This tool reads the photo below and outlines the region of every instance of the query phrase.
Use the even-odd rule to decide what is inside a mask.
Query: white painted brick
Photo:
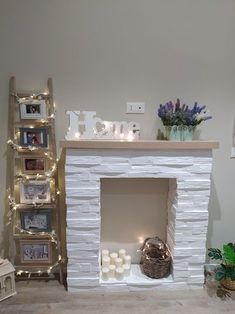
[[[99,228],[95,228],[91,229],[89,228],[84,230],[70,225],[66,230],[66,234],[68,235],[72,235],[77,236],[80,240],[80,237],[82,242],[84,236],[84,240],[85,239],[89,236],[91,236],[95,238],[99,239],[100,233],[100,232]]]
[[[129,177],[150,178],[170,178],[169,190],[168,216],[170,221],[167,228],[167,240],[174,258],[174,270],[175,274],[174,285],[179,287],[188,284],[197,285],[201,283],[200,271],[205,260],[205,247],[208,218],[208,205],[210,194],[210,175],[212,163],[211,151],[158,151],[112,150],[69,150],[67,151],[66,166],[66,189],[67,221],[68,227],[66,232],[67,236],[68,260],[69,273],[68,280],[69,291],[86,289],[99,286],[99,281],[94,281],[93,275],[99,272],[100,202],[100,179],[112,177],[123,178]],[[78,276],[87,277],[82,279]]]
[[[100,190],[97,188],[80,188],[77,187],[73,188],[67,188],[66,190],[66,194],[67,198],[72,197],[91,197],[98,197],[99,195]]]
[[[82,155],[77,156],[73,156],[69,155],[66,156],[66,164],[84,165],[92,163],[93,164],[99,164],[101,160],[101,157],[97,156],[91,156],[90,154],[86,156],[80,156]]]
[[[76,210],[74,211],[67,211],[67,219],[71,220],[72,219],[76,219],[78,216],[78,214],[81,219],[96,219],[100,217],[100,214],[99,213],[90,211],[91,212],[76,211]]]
[[[79,203],[87,203],[89,201],[90,204],[92,204],[92,202],[97,203],[99,203],[99,198],[97,197],[85,197],[79,198],[75,196],[76,197],[73,197],[69,196],[71,197],[66,197],[66,204],[69,205],[79,205]]]
[[[201,211],[197,211],[193,212],[177,212],[176,216],[175,214],[176,220],[179,220],[186,221],[191,220],[196,220],[200,221],[207,220],[208,218],[208,211],[204,211],[200,212]]]
[[[101,165],[93,167],[91,170],[92,173],[97,173],[95,174],[102,173],[102,174],[109,173],[125,173],[129,171],[130,167],[129,165],[121,164],[120,165],[116,164],[112,165],[106,164],[101,164]]]
[[[76,249],[79,250],[95,250],[99,251],[100,245],[100,243],[98,242],[82,242],[78,241],[74,242],[71,241],[68,245],[67,243],[67,250],[73,249],[72,247],[68,247],[73,244],[76,245]],[[68,241],[70,238],[71,237],[67,237]]]
[[[100,228],[100,219],[73,219],[71,220],[67,219],[67,224],[69,227],[82,228]]]
[[[89,167],[82,167],[79,165],[80,166],[70,165],[66,165],[65,168],[65,175],[73,173],[87,174],[85,173],[89,174],[90,170]]]
[[[204,273],[204,269],[202,266],[201,268],[199,267],[198,269],[194,268],[188,268],[189,272],[189,277],[193,276],[191,277],[198,276],[202,276]]]
[[[88,256],[90,257],[87,259],[83,257],[81,257],[80,255],[76,257],[72,257],[68,258],[68,264],[73,265],[75,265],[79,263],[87,263],[91,264],[92,267],[97,267],[95,266],[99,265],[99,255],[96,255],[92,257]]]
[[[68,286],[72,288],[75,287],[86,287],[95,286],[99,286],[99,277],[95,278],[89,277],[85,278],[67,277],[67,282]]]
[[[68,178],[65,183],[66,183],[66,191],[72,189],[77,189],[75,188],[84,189],[99,189],[100,183],[99,181],[91,180],[85,180],[77,179],[71,178],[73,179]]]
[[[85,260],[94,259],[96,258],[98,261],[99,255],[99,250],[92,251],[84,250],[79,250],[75,248],[72,247],[72,248],[67,248],[67,253],[69,257],[73,259],[78,258]],[[68,247],[68,243],[67,246]]]
[[[97,279],[99,276],[99,271],[95,272],[94,272],[90,270],[86,272],[82,271],[78,271],[69,269],[69,266],[67,269],[67,276],[70,278],[82,278],[80,279],[89,278]]]
[[[68,263],[68,269],[70,269],[72,271],[89,272],[89,271],[94,272],[99,272],[100,268],[98,261],[96,264],[92,263],[80,262],[82,263],[73,263],[75,264]]]
[[[100,213],[100,208],[99,203],[95,204],[91,204],[90,200],[89,202],[85,202],[80,204],[68,205],[67,206],[67,212],[72,211],[76,211],[78,214],[78,216],[79,218],[79,214],[83,212],[93,212]]]
[[[203,284],[204,282],[204,276],[203,271],[201,275],[194,276],[190,276],[187,281],[189,284],[198,283]]]

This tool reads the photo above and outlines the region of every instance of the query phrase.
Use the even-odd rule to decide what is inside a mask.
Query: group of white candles
[[[117,252],[119,253],[114,252],[110,254],[108,250],[102,250],[102,278],[103,280],[107,280],[112,278],[116,278],[118,280],[123,280],[125,276],[126,277],[130,275],[131,263],[131,257],[130,255],[126,255],[126,250],[122,249],[121,249]]]

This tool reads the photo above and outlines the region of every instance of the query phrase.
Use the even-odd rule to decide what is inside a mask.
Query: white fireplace
[[[66,220],[67,224],[66,237],[68,263],[67,268],[67,277],[68,291],[74,292],[85,290],[135,290],[159,287],[168,287],[173,288],[189,286],[202,286],[204,279],[204,267],[206,252],[206,241],[208,221],[208,206],[210,194],[210,178],[212,166],[212,149],[219,147],[217,142],[205,142],[201,141],[187,142],[146,141],[130,142],[108,141],[65,141],[61,143],[65,150],[65,186],[67,215]],[[165,208],[167,220],[166,227],[166,241],[170,249],[173,259],[173,266],[172,273],[169,277],[161,279],[152,279],[147,277],[142,273],[135,256],[133,256],[134,263],[131,268],[131,275],[127,278],[120,282],[115,280],[103,281],[100,276],[100,252],[103,245],[101,241],[101,194],[102,179],[140,179],[139,184],[147,179],[168,182],[167,200]],[[147,212],[143,210],[143,216]]]

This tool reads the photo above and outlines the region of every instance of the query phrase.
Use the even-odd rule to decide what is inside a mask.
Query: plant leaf
[[[231,265],[235,264],[235,251],[233,246],[229,243],[229,244],[223,246],[223,254],[224,260],[226,264]]]
[[[211,259],[220,260],[218,259],[222,260],[223,256],[222,258],[222,253],[219,249],[213,248],[209,248],[208,251],[209,251],[208,255]]]
[[[218,268],[215,275],[215,279],[219,281],[225,278],[226,278],[226,272],[224,268],[220,267],[221,268]]]

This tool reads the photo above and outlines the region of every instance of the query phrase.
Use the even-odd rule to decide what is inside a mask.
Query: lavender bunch
[[[174,105],[172,101],[167,102],[165,105],[160,104],[159,108],[158,109],[158,115],[161,119],[164,125],[166,126],[179,125],[196,126],[203,122],[212,118],[212,116],[207,115],[206,108],[206,106],[202,106],[200,107],[195,101],[193,108],[189,108],[189,106],[184,104],[182,106],[179,99],[178,98],[176,102]]]

